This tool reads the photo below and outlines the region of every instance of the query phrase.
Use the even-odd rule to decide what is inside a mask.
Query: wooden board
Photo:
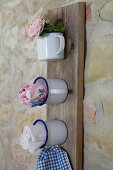
[[[71,161],[72,166],[74,170],[82,170],[83,166],[83,132],[83,86],[84,64],[84,50],[85,18],[85,3],[77,3],[68,6],[48,11],[48,14],[50,21],[54,21],[59,18],[62,18],[65,26],[66,28],[65,37],[66,41],[65,54],[65,58],[64,60],[56,61],[49,61],[47,64],[47,77],[50,78],[54,78],[63,79],[67,82],[69,90],[69,94],[67,99],[65,103],[58,105],[47,105],[47,119],[49,120],[54,119],[63,120],[66,124],[68,128],[68,138],[66,142],[63,146],[63,147],[67,152]]]

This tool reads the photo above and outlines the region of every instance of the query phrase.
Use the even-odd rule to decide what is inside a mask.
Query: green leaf
[[[49,23],[45,23],[44,28],[51,26]]]
[[[49,26],[45,28],[44,27],[44,31],[50,32],[48,31],[53,31],[54,27],[53,29],[53,26]]]
[[[59,19],[55,22],[54,26],[59,28],[63,27],[63,20],[61,18]]]
[[[65,31],[65,27],[63,25],[63,20],[61,18],[57,20],[54,25],[50,25],[49,23],[45,23],[44,28],[41,34],[39,35],[42,36],[46,33],[51,32],[64,32]]]
[[[54,27],[54,31],[60,32],[64,32],[65,31],[65,27],[61,27],[61,28]]]

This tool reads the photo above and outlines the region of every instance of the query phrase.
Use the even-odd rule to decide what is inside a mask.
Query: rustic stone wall
[[[45,110],[45,106],[42,107],[30,109],[26,107],[21,106],[18,97],[18,93],[21,86],[30,83],[32,83],[34,79],[38,76],[46,76],[46,62],[39,63],[37,59],[36,46],[36,40],[32,41],[33,42],[28,42],[22,37],[20,33],[22,28],[29,18],[33,16],[34,12],[35,14],[39,7],[37,1],[18,0],[6,1],[2,0],[4,1],[0,1],[0,95],[0,154],[0,170],[17,170],[21,169],[24,170],[28,170],[35,169],[36,164],[37,152],[33,154],[28,153],[21,148],[19,144],[19,139],[25,125],[31,125],[37,118],[46,119]]]
[[[21,36],[20,32],[23,25],[38,11],[63,6],[77,1],[75,0],[9,0],[1,0],[0,3],[0,95],[0,166],[0,170],[28,170],[35,169],[38,151],[34,154],[28,153],[21,148],[19,144],[19,138],[25,125],[31,125],[36,118],[46,119],[46,110],[45,106],[30,109],[19,104],[18,96],[18,92],[21,86],[28,83],[32,83],[37,76],[46,76],[46,62],[40,62],[37,60],[36,45],[36,39],[29,43]],[[85,88],[84,111],[84,137],[85,141],[84,146],[84,170],[113,170],[113,0],[94,0],[91,2],[87,2],[86,16],[87,50],[85,74]]]
[[[113,170],[113,0],[109,1],[109,2],[105,0],[101,1],[95,0],[94,2],[87,4],[87,21],[86,25],[87,33],[87,54],[86,58],[85,79],[85,88],[84,111],[84,139],[85,145],[84,154],[85,158],[84,169],[87,170]]]

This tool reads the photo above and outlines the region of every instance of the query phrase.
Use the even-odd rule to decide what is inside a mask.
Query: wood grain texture
[[[68,128],[68,136],[67,140],[63,146],[62,146],[67,152],[71,161],[72,167],[75,170],[82,170],[83,168],[83,113],[83,91],[84,85],[83,87],[84,67],[84,48],[85,26],[85,3],[77,3],[68,6],[48,11],[48,14],[50,21],[54,21],[59,18],[62,18],[65,26],[66,27],[65,36],[66,41],[65,54],[65,58],[64,60],[56,61],[49,61],[47,64],[47,77],[50,78],[56,78],[65,80],[67,82],[69,90],[69,94],[67,99],[65,103],[58,105],[47,105],[47,119],[49,120],[54,119],[63,120],[66,124]]]

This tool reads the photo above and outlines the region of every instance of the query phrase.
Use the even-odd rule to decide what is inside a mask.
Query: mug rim
[[[46,79],[45,78],[40,76],[41,77],[38,77],[34,80],[33,84],[36,84],[37,80],[42,79],[45,81],[47,88],[47,93],[46,97],[44,101],[37,106],[41,106],[46,103],[49,93],[49,87]]]
[[[39,148],[42,148],[46,146],[48,138],[48,131],[46,123],[42,120],[40,119],[39,119],[35,120],[36,121],[32,124],[34,125],[38,124],[36,123],[39,122],[43,123],[44,127],[45,125],[46,134],[46,138],[45,143]]]

